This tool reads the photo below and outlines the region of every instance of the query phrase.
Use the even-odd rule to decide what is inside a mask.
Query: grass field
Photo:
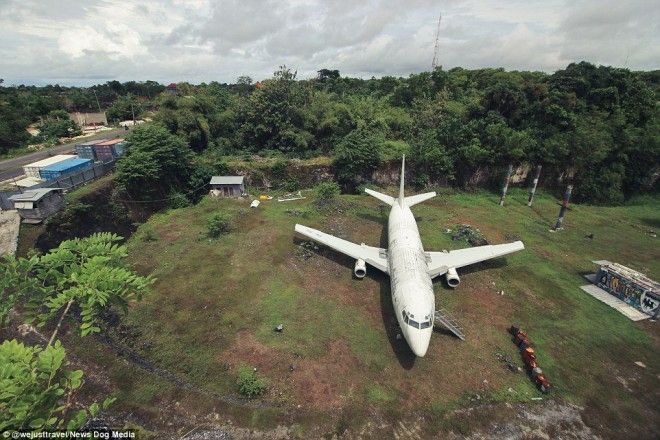
[[[595,270],[591,260],[610,259],[660,278],[660,248],[650,232],[660,226],[660,203],[656,198],[622,207],[571,206],[561,232],[549,232],[560,207],[553,197],[539,194],[533,208],[526,207],[526,192],[513,189],[504,208],[498,206],[498,197],[488,192],[440,194],[436,199],[413,208],[426,250],[465,248],[469,244],[452,240],[446,229],[461,223],[479,227],[491,244],[522,239],[527,250],[460,272],[462,283],[456,290],[447,289],[440,279],[435,284],[437,305],[450,311],[466,330],[466,343],[440,331],[434,334],[426,358],[415,359],[402,340],[397,340],[388,278],[372,269],[363,281],[352,278],[353,261],[324,248],[304,259],[292,226],[298,222],[358,242],[384,246],[387,209],[368,196],[342,196],[335,210],[317,211],[310,199],[289,203],[265,202],[252,211],[247,201],[205,198],[199,205],[155,215],[129,240],[130,262],[140,273],[151,273],[158,279],[150,296],[134,306],[111,335],[153,365],[214,396],[236,396],[236,377],[240,365],[254,367],[270,386],[260,405],[243,406],[196,398],[179,386],[116,358],[94,340],[71,337],[74,352],[107,370],[111,388],[118,396],[117,408],[157,419],[156,407],[176,401],[189,414],[204,415],[221,410],[239,424],[254,427],[295,424],[299,430],[358,428],[377,412],[394,421],[414,415],[423,419],[422,432],[432,433],[449,429],[465,433],[472,429],[452,411],[489,402],[524,402],[541,395],[525,374],[509,372],[496,356],[499,352],[522,364],[506,330],[514,321],[527,330],[535,343],[541,366],[555,387],[553,397],[585,406],[585,422],[605,436],[650,437],[658,431],[658,332],[653,323],[634,323],[578,289],[586,282],[581,275]],[[232,232],[215,239],[207,238],[207,217],[222,210],[234,218]],[[285,325],[282,333],[272,331],[277,324]],[[633,364],[642,360],[646,370]],[[471,415],[478,426],[479,413]]]

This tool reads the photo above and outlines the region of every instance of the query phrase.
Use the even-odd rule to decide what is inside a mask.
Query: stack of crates
[[[40,170],[46,167],[66,160],[71,159],[77,157],[74,155],[57,155],[23,166],[23,170],[27,177],[31,177],[39,179],[41,178],[40,174]]]
[[[89,141],[76,145],[76,152],[79,157],[87,159],[96,160],[96,153],[94,149],[94,145],[109,140],[107,139],[100,139],[96,140]]]
[[[45,167],[40,170],[40,177],[45,180],[52,180],[88,167],[93,163],[91,159],[77,158],[72,158],[61,162],[51,165]]]
[[[122,140],[122,141],[114,145],[113,144],[113,149],[115,156],[116,157],[120,157],[124,154],[126,146],[126,141]]]
[[[124,140],[125,139],[119,138],[107,140],[96,144],[95,143],[94,148],[96,155],[97,160],[104,162],[108,162],[113,160],[118,156],[116,152],[116,146],[119,144],[123,144]],[[123,154],[123,145],[120,148]]]

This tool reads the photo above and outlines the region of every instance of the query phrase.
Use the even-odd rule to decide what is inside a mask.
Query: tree
[[[81,133],[81,129],[74,121],[70,119],[68,114],[63,110],[52,110],[48,115],[40,127],[40,132],[38,138],[41,140],[55,139],[63,137],[71,137]]]
[[[7,323],[9,315],[14,306],[29,292],[36,288],[37,280],[31,276],[31,272],[34,265],[34,259],[37,257],[16,259],[11,255],[6,255],[0,258],[0,328],[4,327]]]
[[[165,199],[174,191],[181,190],[188,191],[188,180],[192,170],[192,153],[184,141],[178,137],[169,133],[165,128],[157,124],[150,124],[137,127],[127,136],[127,142],[126,155],[117,163],[116,180],[119,190],[135,200],[146,201],[156,201]]]
[[[345,137],[337,146],[334,152],[335,156],[334,165],[337,176],[341,182],[350,186],[369,178],[381,160],[384,138],[380,133],[372,131],[362,127],[354,130]]]
[[[243,105],[239,107],[240,132],[242,140],[242,147],[253,151],[268,150],[278,150],[283,152],[300,154],[306,151],[313,136],[310,132],[304,129],[307,115],[304,111],[305,103],[307,99],[307,91],[301,88],[295,81],[296,73],[283,66],[274,73],[274,79],[263,82],[262,86],[254,91]]]
[[[83,370],[67,371],[64,367],[65,351],[59,341],[42,349],[38,347],[28,347],[14,340],[8,340],[0,344],[0,426],[0,431],[17,430],[26,430],[63,429],[74,430],[82,427],[88,418],[97,416],[101,410],[106,409],[115,399],[107,398],[102,404],[93,403],[90,407],[73,412],[73,396],[83,383]]]
[[[111,107],[107,109],[106,114],[108,121],[116,121],[131,120],[139,118],[143,110],[142,106],[133,95],[129,94],[124,96],[119,96],[113,103]]]
[[[4,273],[11,276],[10,281],[23,296],[28,322],[36,321],[39,327],[54,319],[58,321],[48,344],[52,345],[63,322],[70,319],[73,308],[80,317],[79,331],[82,336],[99,332],[103,315],[114,306],[126,311],[128,302],[133,299],[140,299],[154,279],[150,277],[143,277],[126,268],[123,261],[127,254],[126,246],[115,244],[123,238],[111,233],[98,233],[86,238],[78,238],[64,241],[56,248],[41,256],[33,256],[28,259],[20,259],[18,263],[9,262],[12,268]]]
[[[317,79],[320,81],[335,80],[339,78],[340,78],[340,74],[339,70],[333,69],[334,70],[326,69],[325,68],[318,71]]]

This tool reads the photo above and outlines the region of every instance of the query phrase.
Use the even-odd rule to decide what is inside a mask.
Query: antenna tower
[[[435,41],[434,54],[432,64],[432,71],[436,70],[437,65],[439,49],[439,37],[441,21],[442,15],[440,14],[438,21],[438,22]]]

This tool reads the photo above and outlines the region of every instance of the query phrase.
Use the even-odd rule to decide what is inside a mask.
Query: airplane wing
[[[385,249],[368,246],[364,244],[359,245],[302,225],[296,223],[295,231],[302,235],[342,253],[356,259],[361,259],[370,265],[385,273],[389,273],[389,267]]]
[[[501,256],[524,249],[524,244],[520,241],[497,245],[489,245],[456,250],[448,252],[426,252],[430,259],[428,263],[429,274],[432,278],[446,273],[449,268],[458,268]]]

